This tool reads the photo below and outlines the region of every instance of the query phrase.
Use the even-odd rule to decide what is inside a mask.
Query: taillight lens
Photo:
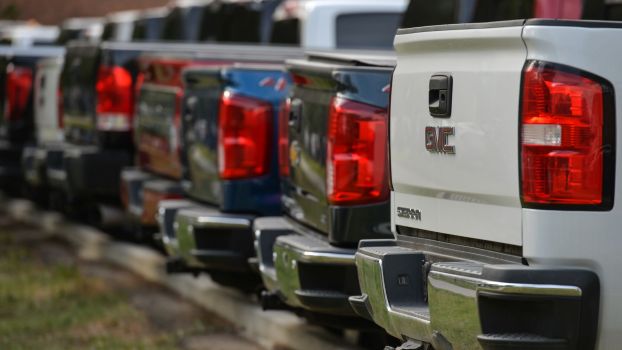
[[[101,66],[99,69],[96,86],[97,98],[96,108],[97,118],[97,129],[103,131],[127,131],[131,130],[134,101],[133,83],[131,74],[125,68],[118,66]]]
[[[613,152],[613,140],[608,136],[613,130],[607,128],[606,112],[613,109],[610,94],[612,90],[608,84],[601,79],[577,70],[537,61],[529,61],[524,68],[523,75],[521,121],[521,161],[522,199],[524,204],[590,205],[597,206],[606,204],[606,179],[612,169],[610,157]]]
[[[32,69],[25,67],[17,67],[10,63],[7,67],[6,77],[5,110],[5,118],[8,120],[17,120],[21,118],[27,107],[33,83],[33,74]]]
[[[327,166],[327,189],[329,202],[333,204],[365,204],[387,200],[389,193],[387,177],[387,110],[341,98],[334,98],[331,104],[329,116]]]
[[[269,164],[269,153],[272,125],[272,110],[271,105],[265,102],[251,98],[233,94],[229,92],[224,92],[221,98],[219,114],[219,142],[218,149],[220,178],[225,179],[234,179],[249,178],[264,175],[268,172]]]
[[[291,100],[287,99],[280,107],[278,124],[279,132],[278,145],[279,167],[280,176],[284,177],[288,177],[290,175],[289,148],[289,116],[291,108]]]

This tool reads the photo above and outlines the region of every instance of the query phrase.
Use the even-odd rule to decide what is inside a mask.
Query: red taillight
[[[16,120],[21,118],[27,107],[33,83],[33,76],[32,69],[25,67],[17,67],[10,63],[7,67],[6,78],[5,107],[5,118],[8,120]]]
[[[364,204],[388,200],[389,190],[387,179],[387,111],[384,109],[340,98],[334,98],[331,104],[329,116],[327,165],[327,192],[329,202],[333,204]]]
[[[584,73],[577,70],[536,61],[531,61],[526,64],[523,74],[521,125],[521,161],[522,199],[524,204],[593,205],[604,205],[605,181],[606,175],[611,167],[606,162],[612,152],[612,140],[606,140],[605,109],[609,109],[610,100],[605,98],[611,90],[609,86]]]
[[[233,94],[225,91],[221,98],[219,114],[219,138],[218,153],[220,178],[225,179],[235,179],[257,177],[267,173],[269,166],[269,151],[272,132],[272,109],[270,104],[251,98]]]
[[[64,125],[63,112],[64,114],[64,104],[62,90],[59,88],[57,91],[57,126],[62,129]]]
[[[96,108],[98,129],[102,131],[131,131],[132,123],[131,119],[133,114],[134,98],[133,83],[131,74],[125,68],[118,66],[101,66],[99,70],[96,85],[97,99]]]
[[[288,177],[290,174],[289,149],[289,116],[291,108],[291,100],[287,99],[280,107],[278,124],[279,132],[278,145],[279,167],[280,176],[284,177]]]

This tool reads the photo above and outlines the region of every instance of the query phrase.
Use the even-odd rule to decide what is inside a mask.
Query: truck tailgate
[[[521,73],[527,54],[522,38],[522,21],[516,21],[514,25],[482,29],[455,29],[450,27],[429,32],[424,29],[402,30],[395,40],[398,62],[393,78],[390,127],[391,167],[393,188],[392,199],[392,222],[398,233],[427,237],[440,233],[518,246],[522,245],[521,220],[521,204],[519,194],[518,122]]]

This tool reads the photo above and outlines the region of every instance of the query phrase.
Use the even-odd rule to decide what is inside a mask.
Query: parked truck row
[[[289,310],[313,323],[335,330],[357,329],[361,345],[374,349],[392,345],[402,349],[615,349],[620,341],[619,300],[622,283],[616,271],[622,264],[616,247],[616,135],[617,89],[622,77],[614,58],[620,54],[622,4],[609,0],[457,1],[323,1],[319,0],[199,1],[182,0],[163,8],[112,14],[100,20],[102,40],[94,40],[92,21],[71,22],[73,41],[49,47],[0,47],[0,111],[0,175],[5,192],[21,190],[39,203],[95,225],[110,225],[109,210],[121,211],[125,238],[156,246],[167,256],[166,271],[172,274],[207,274],[217,283],[257,295],[263,310]]]

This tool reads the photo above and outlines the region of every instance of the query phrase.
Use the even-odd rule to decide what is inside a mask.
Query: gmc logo
[[[454,135],[454,127],[425,127],[425,144],[426,148],[429,152],[436,153],[455,154],[455,148],[453,145],[449,145],[449,136]]]

